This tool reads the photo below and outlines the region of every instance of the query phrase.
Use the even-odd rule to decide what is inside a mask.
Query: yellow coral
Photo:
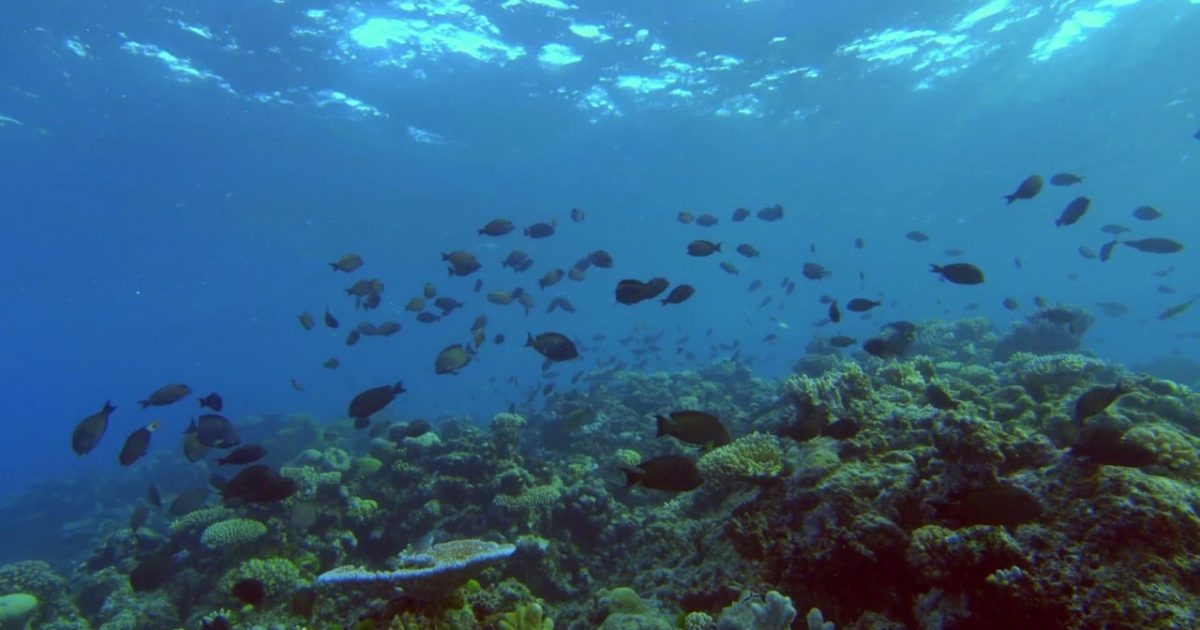
[[[229,593],[237,582],[246,579],[254,579],[262,583],[268,600],[277,602],[303,584],[300,571],[290,560],[275,557],[263,559],[256,558],[249,560],[230,570],[219,580],[217,588],[219,592]]]
[[[1200,440],[1187,435],[1169,425],[1157,423],[1146,425],[1139,425],[1132,428],[1125,433],[1122,440],[1143,446],[1156,455],[1158,465],[1180,474],[1193,475],[1200,473],[1200,457],[1197,453],[1197,444]]]
[[[206,527],[200,538],[200,542],[208,548],[217,548],[251,541],[266,534],[268,530],[264,524],[256,520],[240,518],[234,518],[213,523]]]
[[[731,443],[712,450],[700,457],[697,464],[703,478],[708,481],[759,479],[775,477],[779,476],[783,468],[781,450],[777,438],[766,433],[754,432]]]
[[[169,527],[170,534],[175,534],[188,529],[206,526],[217,521],[226,519],[233,516],[233,512],[222,506],[214,506],[192,511],[172,521]]]
[[[542,485],[530,488],[515,496],[500,494],[495,497],[494,502],[501,507],[517,511],[527,511],[542,507],[547,507],[556,504],[561,494],[558,485]]]
[[[554,625],[552,620],[544,616],[544,612],[540,604],[534,603],[526,605],[519,605],[515,611],[504,613],[498,625],[501,630],[552,630]]]

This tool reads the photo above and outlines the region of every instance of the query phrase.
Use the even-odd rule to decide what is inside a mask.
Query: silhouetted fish
[[[1034,174],[1024,179],[1015,191],[1011,194],[1003,196],[1009,205],[1016,200],[1023,199],[1025,200],[1034,198],[1041,190],[1043,186],[1043,179],[1038,175]]]
[[[1050,183],[1055,186],[1069,186],[1083,182],[1085,178],[1071,173],[1060,173],[1053,175],[1050,179]]]
[[[1132,240],[1124,241],[1124,244],[1140,251],[1149,253],[1166,254],[1179,252],[1184,248],[1183,244],[1168,238],[1153,237],[1137,240]]]
[[[369,421],[370,416],[386,407],[396,396],[405,392],[402,381],[392,385],[388,385],[371,388],[364,391],[355,396],[349,404],[348,415],[356,420],[355,424],[356,428],[365,428]]]
[[[682,492],[695,489],[704,482],[694,461],[686,456],[668,455],[641,462],[635,469],[623,468],[626,479],[626,487],[640,485],[647,488],[671,492]]]
[[[198,402],[200,407],[206,407],[214,411],[218,412],[223,409],[223,400],[219,393],[213,392],[198,400]]]
[[[939,274],[945,279],[955,284],[972,285],[980,284],[984,282],[984,274],[979,268],[971,264],[965,263],[954,263],[942,266],[931,264],[931,272]]]
[[[349,253],[342,256],[335,262],[329,263],[333,271],[353,272],[363,265],[363,259],[358,255],[353,253]]]
[[[116,408],[107,400],[101,410],[85,418],[78,422],[72,434],[72,449],[78,455],[85,455],[94,449],[106,432],[109,422],[109,417]]]
[[[191,390],[187,385],[180,383],[173,383],[161,387],[155,391],[146,399],[139,402],[142,409],[152,406],[164,406],[172,404],[180,400],[190,394]]]

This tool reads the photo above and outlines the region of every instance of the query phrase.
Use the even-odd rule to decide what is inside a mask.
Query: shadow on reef
[[[357,432],[347,419],[323,424],[302,416],[244,418],[238,426],[261,441],[295,492],[284,499],[254,503],[224,499],[204,479],[214,467],[163,456],[142,470],[162,484],[166,501],[130,525],[138,497],[91,512],[81,505],[77,531],[90,533],[91,552],[53,566],[33,559],[0,567],[0,593],[36,597],[33,626],[51,629],[212,627],[365,628],[790,628],[828,628],[1195,627],[1200,625],[1200,490],[1199,397],[1189,389],[1075,352],[1090,319],[1068,308],[999,336],[983,319],[917,324],[902,357],[882,359],[815,340],[791,376],[777,382],[755,377],[746,365],[725,360],[688,373],[604,371],[585,381],[587,388],[548,395],[543,408],[515,408],[481,426],[469,418],[381,422]],[[653,460],[685,467],[703,481],[693,491],[665,492],[627,485],[621,469],[646,471]],[[705,439],[706,416],[681,417],[659,438],[654,417],[681,410],[702,410],[718,419],[732,441]]]

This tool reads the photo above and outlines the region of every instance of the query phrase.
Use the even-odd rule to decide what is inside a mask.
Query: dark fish
[[[924,242],[929,240],[930,238],[928,235],[920,231],[914,230],[906,233],[905,237],[909,240],[916,242]]]
[[[254,462],[266,456],[267,452],[265,448],[256,444],[250,444],[237,448],[224,457],[217,460],[218,465],[242,465]]]
[[[1050,308],[1039,311],[1032,319],[1044,319],[1057,324],[1071,324],[1076,320],[1075,313],[1067,309],[1059,308]]]
[[[759,257],[760,253],[753,245],[746,243],[737,245],[736,252],[746,257],[751,258]]]
[[[182,399],[191,393],[191,389],[187,385],[179,383],[175,383],[166,385],[156,390],[146,399],[139,402],[142,409],[152,406],[164,406],[172,404]]]
[[[1055,222],[1056,226],[1060,227],[1074,224],[1084,216],[1090,206],[1090,199],[1086,197],[1081,196],[1074,199],[1064,208],[1059,217]]]
[[[1161,212],[1152,206],[1144,205],[1136,208],[1132,213],[1132,214],[1136,219],[1144,221],[1152,221],[1160,218],[1163,216]]]
[[[1107,262],[1110,258],[1115,248],[1120,242],[1116,240],[1114,240],[1103,244],[1099,252],[1099,258],[1101,262]]]
[[[159,552],[140,561],[134,569],[129,573],[129,582],[134,592],[149,592],[155,590],[167,582],[175,574],[173,554],[166,552]]]
[[[223,399],[217,392],[213,392],[198,400],[198,402],[200,407],[205,407],[218,412],[223,409]]]
[[[266,594],[266,589],[263,583],[256,579],[249,578],[240,580],[233,585],[231,589],[231,594],[245,604],[255,607],[260,606],[264,601]]]
[[[209,494],[209,488],[202,486],[182,492],[176,496],[168,506],[167,512],[170,516],[177,517],[197,510],[206,506],[207,498]]]
[[[841,322],[841,313],[836,300],[831,300],[828,310],[828,317],[831,322],[836,323]]]
[[[737,207],[733,213],[731,219],[734,222],[741,222],[746,220],[750,215],[750,211],[743,207]]]
[[[206,456],[211,449],[199,441],[196,433],[185,433],[183,437],[182,447],[182,451],[188,461],[194,463]]]
[[[1158,454],[1139,442],[1123,440],[1124,430],[1106,423],[1097,423],[1083,428],[1080,433],[1080,438],[1071,448],[1071,454],[1087,458],[1096,464],[1130,467],[1142,467],[1158,462]]]
[[[931,272],[939,274],[946,280],[952,283],[967,285],[976,285],[984,282],[984,275],[982,271],[974,265],[966,263],[954,263],[941,266],[931,263]]]
[[[644,282],[634,279],[624,279],[618,282],[616,289],[616,299],[619,304],[632,305],[645,300],[650,290]]]
[[[1107,224],[1102,226],[1100,230],[1101,231],[1108,234],[1117,235],[1130,231],[1129,228],[1120,225],[1114,224]]]
[[[427,311],[422,311],[416,315],[417,321],[428,324],[436,322],[442,319],[437,315]]]
[[[492,236],[502,236],[511,232],[515,227],[512,221],[504,218],[497,218],[487,223],[484,227],[477,230],[477,234]]]
[[[806,262],[802,268],[802,275],[806,278],[813,280],[819,280],[825,278],[830,277],[831,273],[823,266],[817,263],[811,262]]]
[[[1003,307],[1009,310],[1017,310],[1020,306],[1018,301],[1014,298],[1010,297],[1005,297],[1002,302]]]
[[[685,224],[689,224],[694,221],[694,217],[691,212],[685,211],[680,211],[677,215],[677,219],[680,223]]]
[[[585,271],[579,267],[572,267],[567,273],[568,278],[573,281],[579,282],[585,279]]]
[[[888,339],[880,338],[872,338],[863,343],[863,349],[864,351],[873,356],[880,358],[885,358],[889,356],[903,356],[902,348]]]
[[[1038,519],[1042,514],[1041,505],[1033,494],[1019,487],[996,484],[968,490],[963,496],[954,517],[965,525],[991,525],[1012,527]]]
[[[855,298],[846,303],[847,310],[854,312],[865,312],[881,305],[883,301],[874,301],[863,298]]]
[[[376,334],[383,336],[390,336],[400,331],[402,327],[400,323],[395,321],[390,320],[381,323],[376,328]]]
[[[579,356],[575,344],[565,336],[555,332],[546,332],[535,337],[528,333],[525,347],[531,347],[548,360],[556,362],[574,359]]]
[[[856,339],[843,335],[838,335],[830,338],[830,345],[837,348],[843,348],[848,347],[857,343]]]
[[[336,369],[339,367],[340,363],[339,359],[336,357],[331,357],[322,363],[322,366],[327,369]]]
[[[415,313],[422,311],[425,307],[425,300],[421,297],[412,297],[405,306],[406,311]]]
[[[959,405],[943,388],[936,384],[930,384],[925,391],[925,396],[930,405],[939,410],[951,410],[956,409]]]
[[[712,227],[718,223],[718,219],[714,215],[706,213],[707,214],[703,214],[696,218],[696,224],[705,227]]]
[[[339,327],[339,321],[332,315],[327,306],[327,308],[324,314],[324,323],[328,328],[335,329]]]
[[[588,259],[591,264],[599,268],[611,268],[613,264],[613,258],[606,250],[596,250],[589,253]]]
[[[1074,406],[1075,420],[1078,425],[1082,425],[1087,419],[1103,412],[1120,397],[1131,392],[1121,382],[1116,385],[1109,387],[1101,386],[1090,389],[1079,397]]]
[[[306,389],[302,383],[296,378],[291,378],[289,382],[291,386],[295,391],[302,392],[306,391]]]
[[[448,254],[442,253],[442,260],[449,263],[448,272],[448,276],[466,276],[480,269],[482,266],[473,254],[464,250],[457,250]]]
[[[356,329],[348,332],[347,336],[344,342],[346,346],[353,346],[360,340],[361,336],[360,331]]]
[[[714,253],[721,251],[721,244],[705,240],[695,240],[688,244],[687,249],[688,255],[699,257],[708,256]]]
[[[85,455],[95,448],[107,430],[110,415],[117,409],[107,400],[101,410],[79,421],[73,431],[72,436],[72,449],[78,455]]]
[[[119,463],[123,466],[129,466],[145,455],[149,447],[152,432],[156,430],[158,426],[157,420],[145,426],[138,429],[131,433],[127,438],[118,456]]]
[[[496,334],[492,342],[496,345],[502,345],[505,341],[505,336],[502,334]]]
[[[656,437],[667,435],[675,437],[681,441],[706,447],[722,446],[731,442],[731,437],[727,429],[716,416],[703,412],[687,410],[673,412],[666,416],[656,415],[657,427]]]
[[[281,501],[293,495],[298,489],[297,483],[293,480],[279,475],[265,464],[254,464],[244,468],[228,481],[220,491],[226,500],[235,499],[250,503],[269,503]]]
[[[1085,246],[1080,246],[1077,250],[1081,257],[1088,259],[1093,259],[1097,258],[1096,252],[1089,247]]]
[[[1180,252],[1184,247],[1182,244],[1172,239],[1166,238],[1155,237],[1135,240],[1124,241],[1124,244],[1140,251],[1149,253],[1166,254]]]
[[[315,321],[311,314],[307,312],[305,312],[298,316],[298,319],[302,327],[306,330],[310,330],[314,327]]]
[[[565,273],[563,269],[557,268],[547,272],[538,282],[540,288],[542,289],[557,284],[563,277]]]
[[[1169,319],[1178,315],[1189,309],[1196,300],[1196,298],[1192,299],[1169,307],[1160,313],[1157,318],[1159,320],[1164,320]]]
[[[355,396],[349,404],[348,415],[357,420],[368,420],[370,416],[386,407],[396,396],[405,392],[402,380],[393,385],[380,386],[368,389]]]
[[[694,287],[688,284],[680,284],[673,288],[669,294],[661,302],[662,305],[671,304],[678,304],[683,302],[690,298],[694,293]]]
[[[335,262],[329,263],[333,271],[352,272],[360,268],[363,264],[363,260],[358,254],[349,253],[342,256]]]
[[[523,265],[532,265],[532,261],[528,255],[523,250],[513,250],[501,262],[502,267],[513,268],[517,271],[523,271],[528,268]]]
[[[411,438],[417,438],[431,431],[433,427],[425,420],[419,419],[403,426],[398,432],[404,437]]]
[[[524,235],[528,237],[536,239],[545,238],[551,236],[555,233],[555,226],[553,221],[551,222],[538,222],[524,229]]]
[[[586,213],[579,208],[573,207],[570,212],[570,217],[572,221],[577,223],[582,222],[586,219]]]
[[[777,221],[783,218],[783,208],[780,204],[776,204],[769,207],[765,207],[759,210],[755,215],[761,220],[770,222]]]
[[[196,419],[192,419],[185,433],[195,433],[198,441],[205,446],[221,449],[231,448],[240,444],[240,438],[233,424],[225,417],[215,414],[205,414]]]
[[[157,508],[163,508],[163,503],[162,498],[159,490],[155,484],[151,483],[148,487],[147,492],[147,502]]]
[[[626,488],[638,485],[646,488],[671,492],[681,492],[693,490],[702,484],[703,480],[694,460],[683,456],[667,455],[644,461],[634,469],[622,468],[626,478]]]
[[[1071,173],[1060,173],[1053,175],[1050,179],[1050,183],[1055,186],[1069,186],[1083,182],[1085,178]]]
[[[471,361],[462,344],[454,344],[442,350],[437,356],[435,360],[435,374],[452,374],[457,375],[459,370],[466,366]]]
[[[345,290],[348,295],[360,298],[383,292],[383,283],[377,279],[363,279],[356,282]]]
[[[651,299],[656,297],[662,293],[670,285],[669,281],[661,277],[655,277],[647,281],[644,286],[645,294],[645,299]]]
[[[865,246],[865,242],[863,238],[857,237],[854,241],[854,245],[856,249],[863,249]]]
[[[1011,204],[1015,200],[1022,199],[1026,200],[1034,198],[1041,190],[1043,186],[1043,181],[1041,177],[1035,174],[1030,176],[1023,180],[1014,193],[1003,196],[1007,200],[1007,204]]]
[[[437,294],[437,289],[432,283],[426,282],[423,287],[423,297],[426,299],[431,299],[435,298]]]
[[[825,426],[821,430],[821,434],[827,437],[839,440],[845,440],[855,436],[861,429],[861,424],[856,420],[852,418],[841,418]]]
[[[761,287],[762,283],[760,279],[756,279],[751,281],[747,287],[747,291],[751,292],[755,291]]]
[[[378,326],[370,322],[364,321],[357,324],[354,330],[360,334],[360,336],[375,336],[379,334]]]
[[[740,272],[736,266],[732,263],[728,261],[721,261],[718,266],[724,271],[732,275],[739,275]]]

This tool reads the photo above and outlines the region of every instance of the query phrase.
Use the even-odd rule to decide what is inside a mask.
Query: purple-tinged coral
[[[515,552],[516,546],[473,539],[464,539],[435,544],[425,553],[402,553],[398,558],[399,568],[389,571],[377,571],[351,566],[338,567],[318,576],[316,581],[321,584],[334,584],[384,582],[411,584],[426,579],[455,574],[488,563],[508,558]]]

